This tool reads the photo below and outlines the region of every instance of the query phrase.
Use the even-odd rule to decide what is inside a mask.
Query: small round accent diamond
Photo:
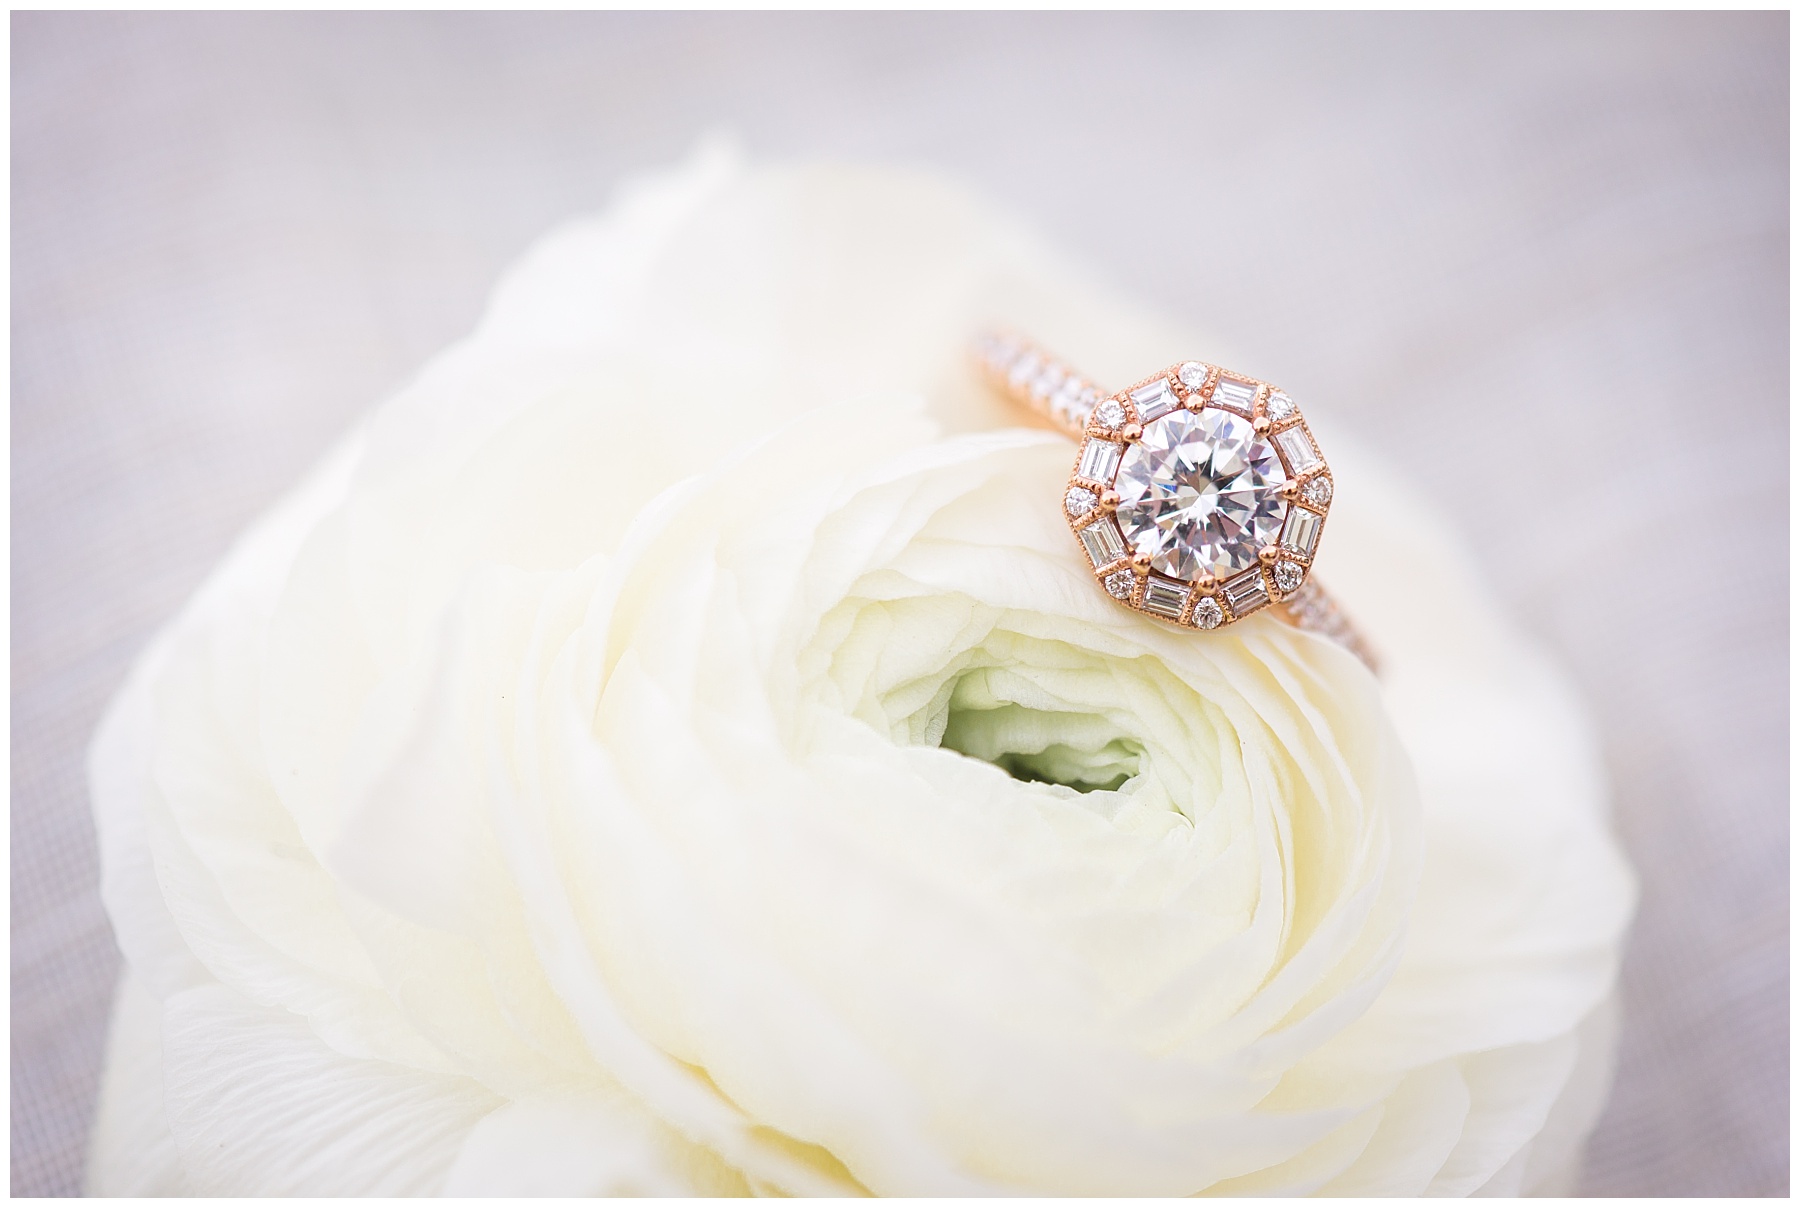
[[[1224,620],[1223,609],[1213,597],[1205,597],[1196,602],[1192,615],[1192,624],[1204,630],[1210,630],[1218,627]]]
[[[1313,478],[1306,482],[1301,491],[1302,497],[1309,503],[1320,507],[1329,504],[1333,496],[1333,485],[1330,477],[1322,475]]]
[[[1206,365],[1196,362],[1186,362],[1178,369],[1178,375],[1180,382],[1191,390],[1196,390],[1202,388],[1210,371]]]
[[[1123,425],[1126,419],[1126,414],[1123,408],[1116,400],[1108,399],[1098,406],[1094,413],[1094,417],[1097,423],[1106,428],[1115,429]]]
[[[1271,420],[1277,422],[1284,421],[1296,413],[1296,407],[1291,398],[1280,392],[1276,392],[1271,394],[1266,403],[1266,413]]]
[[[1092,511],[1097,501],[1096,495],[1090,490],[1080,487],[1074,487],[1069,489],[1065,495],[1065,511],[1072,517],[1081,517]]]
[[[1131,570],[1120,569],[1106,576],[1104,583],[1107,591],[1114,597],[1121,600],[1130,600],[1135,587],[1135,576]]]
[[[1278,589],[1285,594],[1297,590],[1304,580],[1306,572],[1304,567],[1293,561],[1283,560],[1276,563],[1273,572],[1273,578]]]

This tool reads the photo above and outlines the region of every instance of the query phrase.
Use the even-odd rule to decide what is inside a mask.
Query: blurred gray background
[[[248,520],[295,480],[346,423],[472,324],[498,271],[552,222],[605,205],[623,175],[681,158],[704,131],[731,128],[760,156],[854,156],[933,163],[1003,199],[1116,283],[1190,320],[1375,442],[1410,439],[1424,454],[1411,471],[1444,500],[1516,613],[1571,666],[1598,714],[1615,783],[1620,827],[1645,889],[1624,975],[1626,1024],[1616,1091],[1591,1148],[1586,1190],[1601,1194],[1784,1194],[1788,1187],[1788,17],[1772,14],[1558,16],[902,15],[15,15],[12,19],[12,1191],[77,1192],[117,958],[99,902],[81,755],[101,708],[152,631],[173,613]]]

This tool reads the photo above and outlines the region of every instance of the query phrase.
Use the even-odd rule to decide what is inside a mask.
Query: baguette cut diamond
[[[1278,433],[1275,438],[1287,460],[1291,472],[1296,475],[1304,474],[1321,464],[1320,458],[1303,427],[1297,426]]]
[[[1230,378],[1221,376],[1215,385],[1211,399],[1213,403],[1233,407],[1248,413],[1252,409],[1257,387],[1253,384]]]
[[[1316,545],[1320,524],[1319,515],[1301,507],[1290,508],[1281,532],[1280,545],[1310,559]]]
[[[1260,569],[1253,569],[1225,584],[1223,591],[1234,617],[1242,617],[1261,608],[1270,602]]]
[[[1130,548],[1150,558],[1151,567],[1171,577],[1190,581],[1204,574],[1222,577],[1256,564],[1260,549],[1274,542],[1281,530],[1285,504],[1281,496],[1288,479],[1272,447],[1256,433],[1250,421],[1229,412],[1208,408],[1197,413],[1181,410],[1147,426],[1142,439],[1127,447],[1114,485],[1121,499],[1116,513]]]
[[[1080,530],[1079,535],[1093,566],[1098,569],[1117,561],[1124,554],[1124,546],[1117,529],[1110,520],[1103,518]]]
[[[1131,398],[1140,422],[1146,425],[1175,409],[1180,402],[1173,392],[1167,379],[1160,379],[1131,392]]]
[[[1143,603],[1144,610],[1169,619],[1178,619],[1185,605],[1189,592],[1188,585],[1152,576],[1146,586]]]
[[[1084,447],[1079,468],[1080,477],[1102,483],[1110,483],[1119,464],[1121,453],[1121,445],[1115,442],[1096,440],[1089,440]]]

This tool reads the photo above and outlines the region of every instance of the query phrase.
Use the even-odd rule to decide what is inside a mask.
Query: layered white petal
[[[1556,671],[1505,623],[1430,514],[1352,449],[1332,465],[1340,489],[1322,569],[1385,656],[1383,681],[1334,644],[1263,617],[1200,636],[1125,614],[1098,592],[1056,508],[1073,450],[1058,436],[1016,429],[961,359],[980,321],[1010,318],[1112,381],[1195,350],[1164,326],[1082,281],[1005,220],[933,178],[865,169],[752,170],[714,150],[683,171],[632,188],[610,215],[554,233],[507,277],[480,329],[373,414],[306,486],[249,535],[145,658],[109,714],[91,758],[110,909],[130,964],[90,1176],[92,1189],[275,1193],[1507,1193],[1565,1178],[1602,1095],[1611,1051],[1608,1004],[1632,885],[1606,827],[1603,783],[1583,714]]]

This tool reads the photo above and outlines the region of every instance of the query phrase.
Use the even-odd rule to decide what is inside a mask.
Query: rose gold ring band
[[[986,333],[976,344],[974,358],[985,380],[1015,403],[1028,409],[1079,442],[1091,436],[1096,407],[1110,399],[1125,400],[1125,395],[1112,395],[1035,343],[1011,333]],[[1298,628],[1323,634],[1351,651],[1374,672],[1379,664],[1372,648],[1334,599],[1309,574],[1297,588],[1267,607],[1270,612]],[[1259,403],[1257,424],[1263,424]]]

